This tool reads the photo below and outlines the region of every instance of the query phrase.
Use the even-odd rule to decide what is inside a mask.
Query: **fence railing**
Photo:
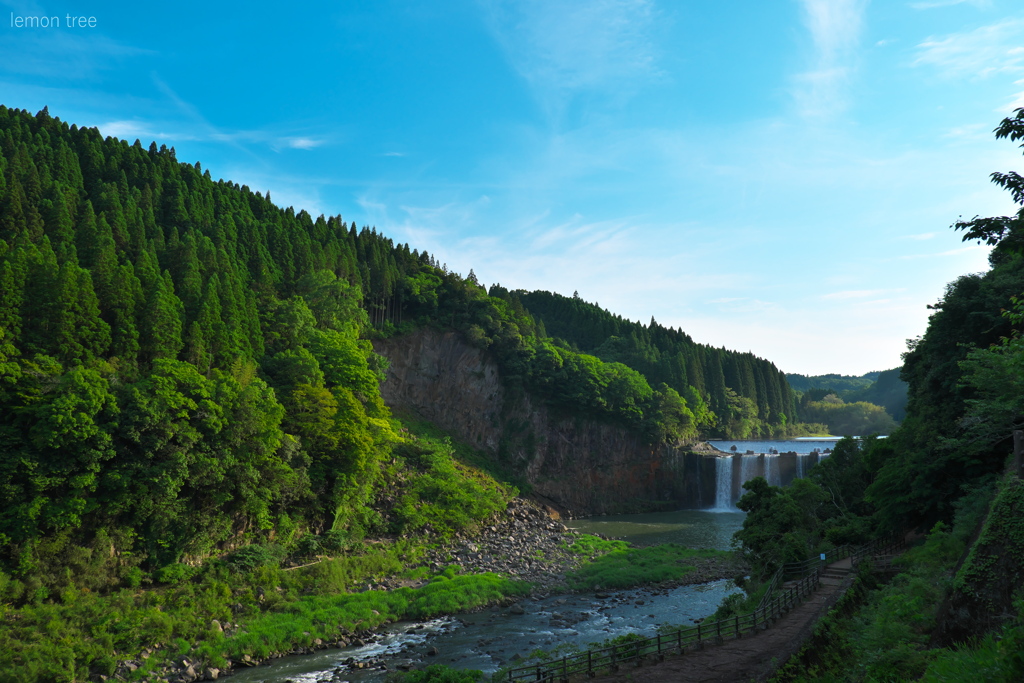
[[[636,639],[625,643],[594,649],[542,663],[512,669],[507,672],[507,681],[568,682],[573,675],[593,676],[600,670],[617,670],[620,665],[631,662],[638,666],[647,658],[663,659],[667,654],[676,653],[682,654],[688,649],[701,649],[707,642],[716,644],[764,629],[802,601],[820,585],[821,573],[824,566],[849,557],[853,566],[863,559],[878,554],[890,554],[904,546],[903,537],[891,537],[857,547],[845,545],[828,552],[823,562],[819,556],[803,562],[784,565],[775,573],[761,602],[753,612],[716,621],[712,624],[678,629],[674,632]],[[797,576],[801,577],[780,590],[779,585],[784,579]]]

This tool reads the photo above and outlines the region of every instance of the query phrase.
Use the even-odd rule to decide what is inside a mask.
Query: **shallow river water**
[[[391,671],[404,664],[419,667],[434,663],[492,672],[537,649],[550,650],[561,644],[582,646],[629,633],[653,635],[660,624],[685,625],[711,614],[725,596],[738,590],[728,579],[706,584],[650,591],[644,589],[559,595],[521,601],[524,614],[514,614],[507,608],[496,608],[423,622],[400,622],[389,626],[377,641],[358,647],[322,650],[316,654],[281,658],[267,665],[237,671],[230,679],[233,683],[313,683],[318,681],[383,682],[387,670],[353,670],[344,664],[349,659],[359,662],[384,659]],[[570,521],[569,525],[578,530],[628,540],[639,545],[672,542],[694,547],[728,549],[732,533],[742,525],[743,513],[694,511],[600,517]],[[436,648],[436,655],[426,654]]]

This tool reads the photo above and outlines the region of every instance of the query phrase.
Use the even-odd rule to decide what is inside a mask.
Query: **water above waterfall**
[[[807,438],[783,440],[709,440],[708,443],[721,451],[739,454],[745,454],[748,450],[754,453],[768,453],[775,450],[781,453],[794,452],[801,454],[807,454],[813,452],[816,448],[819,452],[834,448],[840,437],[822,437],[820,438]],[[735,446],[735,451],[731,448]]]

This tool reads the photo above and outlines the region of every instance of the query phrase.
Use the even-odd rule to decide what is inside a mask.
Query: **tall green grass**
[[[37,601],[17,608],[0,601],[0,683],[26,683],[40,681],[82,681],[94,674],[112,675],[118,660],[135,657],[146,646],[159,646],[163,655],[150,658],[138,672],[139,677],[157,667],[168,655],[189,654],[221,667],[244,654],[261,658],[275,652],[310,646],[315,639],[331,640],[342,632],[375,628],[392,620],[425,618],[468,610],[528,592],[529,585],[489,574],[459,576],[453,566],[421,588],[403,588],[391,591],[343,592],[400,572],[418,550],[410,543],[363,547],[361,552],[290,571],[271,564],[241,574],[226,564],[207,567],[190,580],[160,589],[125,589],[104,595],[69,587],[58,602]],[[222,623],[239,622],[242,628],[229,636],[211,624],[214,619]],[[0,587],[11,583],[0,576]]]
[[[566,576],[566,580],[570,587],[577,590],[622,589],[647,584],[678,580],[696,568],[690,562],[695,558],[721,557],[727,558],[732,556],[731,552],[707,549],[692,549],[676,544],[664,544],[644,548],[619,547],[584,563],[580,568]],[[594,541],[583,541],[592,547],[601,547]]]

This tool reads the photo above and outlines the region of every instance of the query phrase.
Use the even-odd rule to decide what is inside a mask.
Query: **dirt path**
[[[850,559],[845,559],[830,565],[826,573],[837,577],[823,576],[820,587],[802,603],[791,610],[770,628],[717,646],[709,645],[702,650],[667,657],[663,662],[645,662],[641,668],[631,663],[623,665],[618,672],[597,677],[596,680],[608,683],[629,681],[635,683],[729,683],[766,680],[778,665],[797,652],[818,621],[836,602],[853,580]]]

